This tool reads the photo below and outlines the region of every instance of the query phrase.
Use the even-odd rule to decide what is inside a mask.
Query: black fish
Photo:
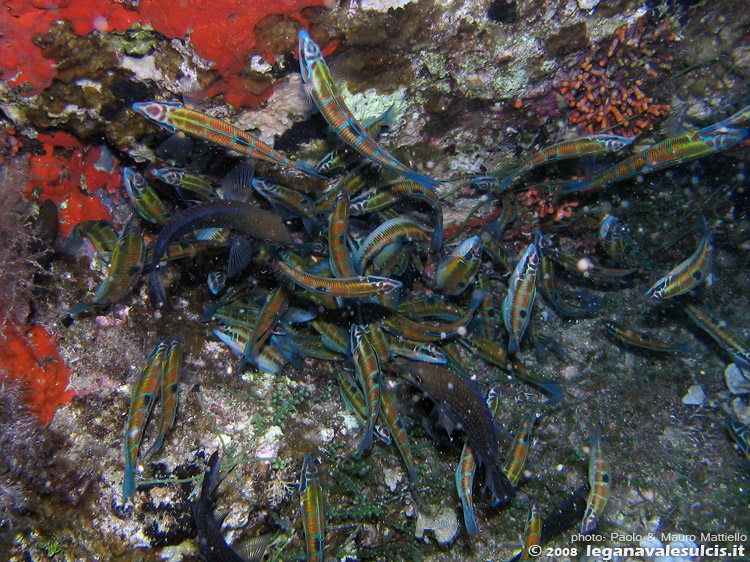
[[[440,423],[451,433],[454,428],[461,429],[465,434],[487,475],[487,483],[494,497],[500,502],[508,501],[515,493],[514,488],[505,475],[501,472],[497,463],[498,449],[498,440],[493,417],[483,397],[471,386],[454,374],[451,370],[440,365],[412,362],[410,372],[417,385],[436,405],[440,418]]]
[[[260,562],[270,541],[271,535],[265,535],[255,538],[249,552],[249,557],[247,561],[234,551],[225,541],[221,532],[221,527],[226,514],[216,518],[213,513],[215,507],[212,497],[220,482],[218,481],[219,459],[218,450],[209,458],[208,469],[204,477],[200,497],[192,506],[193,515],[198,534],[198,542],[203,556],[207,562]]]
[[[289,234],[283,222],[279,216],[242,201],[222,200],[214,200],[191,206],[174,215],[164,226],[154,244],[151,263],[156,264],[150,272],[148,293],[151,304],[155,309],[166,303],[166,296],[158,274],[159,263],[172,241],[193,231],[209,228],[228,228],[268,242],[286,242],[289,238]]]
[[[569,528],[580,524],[587,506],[587,499],[590,488],[589,484],[586,483],[575,491],[562,503],[553,510],[548,516],[544,518],[540,540],[540,544],[544,544],[556,536]]]

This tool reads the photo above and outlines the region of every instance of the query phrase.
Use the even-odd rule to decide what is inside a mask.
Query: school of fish
[[[714,233],[708,217],[699,217],[694,252],[678,264],[664,264],[635,242],[617,216],[606,216],[599,229],[600,261],[562,251],[542,229],[531,235],[517,259],[503,245],[503,234],[516,220],[515,202],[505,192],[531,169],[565,159],[609,155],[632,147],[633,138],[604,134],[576,138],[547,147],[507,169],[476,177],[439,181],[404,165],[376,140],[380,129],[393,120],[390,111],[360,123],[348,107],[318,46],[304,29],[298,35],[303,89],[342,143],[316,165],[300,162],[228,123],[175,102],[135,102],[133,110],[172,133],[194,137],[241,155],[329,183],[320,198],[253,173],[252,161],[244,161],[216,187],[197,170],[170,165],[157,169],[152,176],[175,189],[184,203],[180,208],[162,201],[143,173],[127,167],[122,178],[135,215],[119,234],[108,221],[86,221],[75,226],[71,238],[88,238],[110,267],[92,299],[71,307],[73,315],[128,299],[143,274],[147,277],[150,306],[167,309],[176,285],[165,290],[162,273],[173,263],[204,253],[226,256],[226,266],[208,274],[207,285],[214,297],[202,320],[216,324],[213,333],[239,357],[240,366],[278,375],[289,364],[304,369],[303,357],[332,363],[343,403],[361,423],[358,455],[380,455],[374,443],[394,444],[404,463],[410,492],[418,497],[420,468],[411,451],[407,417],[398,390],[405,388],[429,406],[421,421],[433,431],[458,432],[463,451],[456,455],[455,485],[467,534],[481,532],[475,516],[475,474],[481,469],[492,509],[513,501],[533,445],[532,431],[548,406],[566,398],[561,382],[541,377],[523,362],[539,290],[549,308],[566,319],[604,315],[603,304],[585,292],[563,286],[576,274],[591,283],[612,283],[638,275],[655,280],[643,298],[671,302],[750,374],[750,347],[713,311],[707,312],[692,304],[689,296],[710,279],[715,252]],[[152,449],[158,449],[178,417],[178,390],[184,350],[178,335],[158,343],[135,382],[125,430],[123,497],[137,501],[136,465],[144,429],[157,400],[161,401],[158,435]],[[549,497],[531,500],[517,560],[529,560],[529,549],[576,525],[582,534],[592,533],[599,527],[618,468],[607,462],[607,432],[592,426],[588,481],[560,506],[543,511]],[[713,125],[667,138],[586,179],[568,182],[558,189],[558,196],[604,188],[614,183],[733,148],[749,136],[740,125],[750,118],[749,107]],[[320,473],[327,469],[309,455],[300,460],[299,503],[307,561],[322,561],[327,553],[325,503]],[[214,518],[212,497],[218,485],[219,458],[213,455],[193,509],[201,551],[207,560],[243,560],[222,538],[221,519]],[[475,376],[475,359],[504,372],[538,392],[536,404],[518,410],[519,429],[509,447],[502,447],[496,415],[503,404],[503,384]],[[457,184],[481,190],[497,205],[489,220],[443,225],[444,190]],[[604,316],[600,323],[615,342],[657,353],[693,354],[689,342],[672,342]],[[727,418],[726,427],[742,452],[750,459],[750,428]],[[147,246],[141,224],[148,224],[159,233]],[[246,273],[261,269],[274,272],[261,282]],[[260,560],[269,541],[261,541],[252,559]],[[374,169],[398,178],[378,180]],[[569,274],[556,277],[556,267]]]

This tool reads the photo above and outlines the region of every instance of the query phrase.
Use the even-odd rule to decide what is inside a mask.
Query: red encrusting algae
[[[55,79],[55,61],[45,58],[40,49],[33,41],[35,35],[47,32],[53,20],[64,19],[70,22],[76,34],[83,36],[93,32],[125,32],[132,24],[150,25],[158,32],[169,38],[181,38],[189,35],[197,53],[202,57],[214,63],[220,77],[211,87],[210,95],[224,94],[227,102],[234,106],[256,105],[270,95],[270,91],[259,94],[248,92],[242,85],[243,71],[249,55],[259,50],[254,30],[259,21],[268,15],[280,15],[298,21],[301,26],[310,24],[301,12],[306,8],[331,4],[330,0],[278,0],[271,2],[249,2],[242,0],[143,0],[136,11],[111,0],[8,0],[4,3],[5,15],[0,21],[0,80],[6,80],[12,87],[25,86],[28,95],[40,94]],[[263,53],[270,61],[278,53]]]
[[[63,132],[57,132],[52,135],[40,134],[38,138],[44,145],[45,154],[30,157],[29,180],[23,191],[25,196],[31,200],[35,199],[40,202],[50,197],[58,206],[60,223],[59,228],[61,234],[68,235],[74,225],[84,220],[112,219],[109,210],[94,193],[103,187],[108,193],[117,190],[121,187],[121,176],[115,167],[111,173],[96,169],[95,164],[101,152],[100,147],[86,148],[74,137]],[[68,155],[70,148],[74,151]]]
[[[5,326],[4,334],[0,338],[0,377],[7,377],[21,382],[25,397],[31,411],[37,415],[42,423],[50,423],[57,408],[61,405],[69,403],[74,393],[71,389],[67,389],[71,373],[60,357],[57,348],[57,338],[40,325],[33,325],[24,331],[9,321]]]

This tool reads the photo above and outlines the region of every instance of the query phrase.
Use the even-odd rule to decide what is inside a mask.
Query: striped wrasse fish
[[[733,440],[735,441],[740,452],[750,461],[750,426],[729,418],[725,418],[724,424]]]
[[[117,240],[112,252],[107,276],[98,287],[93,301],[77,304],[68,311],[72,314],[78,313],[93,306],[113,304],[122,298],[133,288],[140,277],[144,267],[146,252],[145,242],[139,226],[131,222],[124,230],[122,234]]]
[[[513,486],[517,485],[520,479],[526,460],[531,443],[533,425],[537,418],[538,412],[538,408],[532,408],[516,434],[513,444],[506,460],[502,467],[503,472],[504,472]]]
[[[326,525],[323,504],[322,489],[318,472],[314,461],[310,455],[305,455],[303,462],[299,483],[300,509],[305,538],[306,558],[308,562],[322,562],[324,558],[324,550],[323,543]]]
[[[713,264],[715,249],[713,242],[713,235],[708,225],[706,218],[702,216],[702,226],[704,230],[704,235],[694,253],[688,258],[677,266],[665,276],[657,281],[646,293],[646,298],[662,299],[671,298],[689,291],[706,280]]]
[[[537,501],[532,500],[527,516],[522,536],[522,550],[508,562],[525,562],[533,560],[537,557],[528,550],[532,547],[541,545],[543,521],[541,509]]]
[[[352,354],[356,375],[365,397],[367,416],[366,430],[359,449],[359,454],[363,455],[372,444],[374,428],[380,411],[381,397],[381,365],[374,347],[370,339],[364,329],[356,324],[352,324],[350,332]]]
[[[126,425],[125,440],[125,475],[123,483],[123,496],[126,500],[131,498],[135,492],[135,465],[146,424],[154,406],[162,378],[162,364],[170,345],[170,340],[162,340],[152,352],[140,373],[132,394]]]
[[[180,131],[205,140],[247,156],[286,167],[290,167],[309,175],[316,177],[323,177],[312,169],[310,165],[293,161],[256,137],[220,119],[186,108],[183,103],[165,102],[135,102],[132,107],[135,111],[173,133]]]
[[[178,387],[183,365],[183,346],[179,336],[174,336],[170,339],[168,348],[162,360],[160,391],[160,417],[158,433],[155,441],[147,454],[157,450],[161,447],[167,432],[173,427],[176,416],[178,401]]]
[[[700,131],[692,131],[673,137],[667,138],[588,179],[578,180],[566,184],[560,194],[567,194],[590,190],[634,176],[647,173],[689,161],[714,153],[732,148],[747,137],[748,133],[745,129],[727,129],[704,133]]]
[[[338,192],[329,217],[328,237],[329,259],[331,270],[336,278],[357,276],[348,248],[348,238],[350,207],[349,195],[345,189],[340,188]]]
[[[116,243],[118,236],[113,224],[107,220],[101,219],[99,220],[87,220],[77,223],[72,229],[69,235],[69,239],[64,246],[62,250],[66,254],[70,248],[75,248],[82,237],[86,237],[91,242],[99,256],[109,262],[111,253]]]
[[[525,160],[506,178],[502,182],[499,187],[499,191],[503,190],[517,177],[522,173],[548,163],[561,160],[595,155],[618,151],[631,144],[634,140],[629,137],[610,134],[600,134],[581,137],[564,141],[542,149]]]
[[[423,343],[436,342],[446,340],[458,336],[462,337],[466,335],[472,318],[484,299],[484,291],[475,289],[468,307],[459,318],[452,322],[436,324],[416,321],[397,313],[389,315],[379,322],[384,329],[399,337]]]
[[[204,200],[216,199],[218,196],[214,187],[211,183],[200,176],[190,173],[181,168],[175,167],[163,167],[153,171],[155,177],[168,184],[196,194]]]
[[[454,296],[463,293],[473,281],[479,269],[483,250],[483,246],[480,236],[473,236],[460,244],[453,251],[450,256],[439,263],[436,271],[434,289],[442,294]]]
[[[717,318],[693,305],[689,304],[685,308],[686,312],[692,321],[716,341],[723,349],[729,353],[742,369],[750,369],[750,346],[731,329],[725,321]]]
[[[423,228],[413,220],[402,217],[397,217],[386,221],[380,225],[368,235],[353,258],[354,269],[362,273],[370,260],[388,245],[398,241],[421,244],[427,241],[428,237]]]
[[[373,276],[338,278],[328,278],[307,273],[294,267],[283,259],[279,258],[274,261],[278,268],[297,285],[312,292],[336,297],[351,298],[359,298],[377,296],[397,295],[402,285],[400,281],[383,277]],[[397,306],[397,302],[393,301],[393,307]]]
[[[243,359],[240,366],[241,371],[246,363],[256,363],[260,350],[269,338],[280,321],[287,309],[292,293],[292,287],[288,284],[284,284],[270,293],[256,319],[256,323],[253,329],[252,334],[243,351]]]
[[[155,192],[147,182],[144,176],[131,168],[125,167],[123,170],[123,182],[128,197],[139,215],[145,220],[157,224],[164,225],[170,218],[170,212]]]
[[[411,180],[397,180],[378,187],[372,188],[361,194],[351,201],[351,214],[355,216],[380,211],[408,198],[424,201],[431,206],[435,214],[435,225],[430,247],[431,251],[435,252],[441,247],[443,238],[443,216],[441,204],[435,191]]]
[[[683,354],[684,355],[690,355],[694,352],[688,344],[675,344],[664,342],[659,340],[649,333],[635,330],[615,321],[605,321],[603,324],[607,331],[618,340],[626,344],[641,348],[659,352]]]
[[[528,326],[536,293],[536,283],[540,260],[540,255],[537,245],[532,243],[527,248],[515,268],[510,278],[508,292],[503,302],[503,318],[505,326],[509,334],[509,341],[508,352],[513,355],[519,351],[521,341]]]
[[[366,129],[358,122],[344,102],[320,49],[305,29],[298,32],[300,64],[302,79],[307,91],[327,122],[341,139],[366,158],[403,175],[427,187],[434,189],[439,185],[438,181],[418,173],[400,162],[383,149]]]
[[[464,445],[459,462],[456,468],[455,475],[455,482],[458,494],[462,503],[464,518],[467,533],[471,535],[478,534],[479,531],[474,513],[473,492],[473,487],[475,475],[477,467],[477,461],[471,445],[467,440]],[[486,398],[486,402],[493,419],[497,414],[500,403],[500,386],[496,382],[488,391]]]
[[[601,447],[601,432],[598,428],[591,440],[591,448],[588,477],[590,488],[586,509],[581,526],[581,535],[592,533],[598,527],[600,518],[608,500],[611,485],[609,469]]]

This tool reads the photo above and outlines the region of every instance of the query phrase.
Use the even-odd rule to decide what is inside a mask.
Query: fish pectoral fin
[[[437,422],[439,426],[443,427],[445,429],[449,436],[451,436],[456,428],[456,425],[450,417],[446,413],[443,409],[439,408],[438,411],[438,418]]]

